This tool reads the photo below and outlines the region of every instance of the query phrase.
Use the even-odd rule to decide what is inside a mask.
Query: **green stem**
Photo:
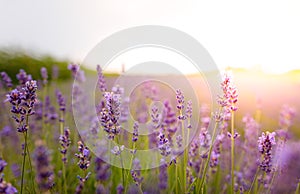
[[[235,141],[234,134],[234,113],[232,110],[231,115],[231,193],[233,194],[234,192],[234,146],[235,142],[233,141]]]
[[[65,194],[67,193],[67,189],[66,178],[66,170],[64,161],[62,159],[62,165],[63,179],[62,184],[63,182],[63,189]],[[60,125],[59,123],[60,131],[61,135],[65,134],[64,133],[64,121],[63,123],[64,119],[64,115],[63,111],[60,111],[60,122],[59,120]]]
[[[22,168],[21,183],[21,188],[20,193],[22,194],[23,192],[24,178],[25,166],[26,160],[26,156],[27,152],[26,154],[27,146],[27,132],[28,131],[24,132],[24,146],[23,157]]]
[[[203,173],[200,184],[200,188],[199,186],[200,190],[204,191],[203,190],[203,185],[205,181],[206,177],[206,173],[208,168],[208,166],[210,159],[213,147],[214,142],[216,137],[216,131],[218,124],[218,122],[216,122],[214,127],[212,137],[212,141],[210,145],[208,156],[206,160],[204,168]],[[221,112],[219,109],[219,113]]]
[[[134,154],[133,152],[131,157],[130,164],[130,169],[129,169],[126,177],[126,181],[124,186],[125,190],[124,188],[126,194],[127,190],[127,186],[129,179],[130,171],[132,167],[133,160],[134,156]],[[132,149],[134,153],[135,147],[135,142],[133,142],[133,149]]]
[[[26,131],[26,138],[25,145],[27,146],[24,146],[25,154],[27,151],[29,163],[30,172],[30,176],[32,184],[33,189],[32,187],[32,189],[34,193],[36,193],[34,181],[33,171],[31,159],[30,152],[29,153],[28,137],[27,131]],[[30,130],[29,129],[29,116],[27,113],[26,118],[26,125],[28,128],[27,130]]]

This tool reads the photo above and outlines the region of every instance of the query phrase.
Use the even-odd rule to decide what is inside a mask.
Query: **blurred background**
[[[183,1],[169,0],[161,1],[157,0],[147,1],[134,0],[126,1],[85,1],[72,0],[60,1],[56,0],[50,1],[8,1],[0,0],[0,71],[6,71],[14,81],[17,72],[22,68],[35,77],[40,78],[40,67],[45,66],[48,70],[51,80],[51,73],[56,66],[59,70],[59,80],[68,80],[70,76],[66,69],[69,63],[81,63],[90,50],[99,42],[113,33],[130,27],[144,25],[162,25],[172,27],[187,33],[199,41],[208,51],[214,59],[220,70],[230,69],[233,73],[240,95],[240,118],[247,113],[253,114],[259,106],[263,111],[263,123],[269,127],[276,127],[280,109],[283,104],[289,104],[299,110],[300,104],[300,59],[299,55],[300,47],[300,2],[296,0],[280,1],[206,1],[207,2],[193,0]],[[125,63],[126,69],[134,64],[133,57],[146,58],[147,52],[139,53],[137,51],[115,61],[114,72],[119,73]],[[203,93],[202,86],[195,81],[194,85],[199,88],[197,93]],[[82,67],[86,69],[95,70],[95,67]],[[299,116],[296,117],[296,124],[300,124]],[[196,73],[191,70],[186,73],[190,75]],[[206,101],[208,97],[204,95],[203,101]],[[87,72],[96,75],[93,71]],[[185,64],[173,64],[179,66]]]

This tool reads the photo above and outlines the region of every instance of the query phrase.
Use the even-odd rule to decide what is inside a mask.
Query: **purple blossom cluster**
[[[60,152],[62,155],[62,161],[65,163],[67,163],[67,152],[69,147],[71,143],[70,135],[70,131],[67,127],[64,131],[64,133],[60,135],[59,140],[61,147]]]
[[[13,187],[11,183],[7,183],[4,179],[3,177],[4,177],[3,171],[4,169],[7,165],[6,161],[1,158],[0,159],[0,193],[9,194],[13,194],[18,192],[16,188],[14,186]]]
[[[51,165],[50,154],[47,148],[42,141],[38,141],[37,143],[36,141],[36,147],[34,153],[34,159],[36,167],[36,181],[41,191],[46,191],[51,189],[54,185],[54,175],[53,168]]]
[[[8,88],[8,89],[13,87],[12,81],[10,77],[8,76],[6,72],[2,72],[0,73],[2,81],[5,87]]]
[[[276,133],[274,132],[270,133],[270,132],[263,133],[265,132],[263,132],[261,137],[259,137],[258,142],[258,149],[259,151],[262,155],[263,159],[260,164],[260,168],[267,173],[270,173],[272,170],[272,147],[276,144],[275,137]]]
[[[28,81],[24,84],[26,85],[20,89],[15,89],[10,92],[7,96],[7,101],[9,101],[10,102],[12,106],[11,111],[13,113],[13,117],[16,122],[18,125],[17,129],[19,133],[23,133],[27,131],[28,129],[28,125],[26,122],[26,117],[33,115],[35,113],[33,107],[34,109],[34,104],[36,103],[37,99],[36,91],[37,89],[36,81],[30,80],[32,81]]]
[[[121,127],[120,122],[119,124],[120,114],[120,107],[121,103],[120,94],[116,94],[112,92],[105,92],[104,94],[105,102],[105,106],[100,113],[101,124],[103,128],[104,131],[106,132],[109,139],[114,139],[114,137],[120,133]]]

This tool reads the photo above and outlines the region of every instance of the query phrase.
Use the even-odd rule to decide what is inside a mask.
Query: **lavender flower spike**
[[[3,82],[4,84],[7,88],[11,88],[13,86],[11,78],[8,76],[6,72],[1,72],[1,75],[0,73]]]
[[[270,173],[272,170],[272,146],[276,144],[275,139],[275,137],[276,133],[274,132],[271,133],[267,131],[266,133],[263,132],[261,137],[259,137],[258,144],[258,149],[261,154],[262,154],[263,158],[263,159],[260,164],[260,168],[267,173]]]
[[[42,67],[40,71],[41,71],[41,76],[43,80],[43,85],[46,85],[48,81],[48,73],[46,68],[44,67]]]

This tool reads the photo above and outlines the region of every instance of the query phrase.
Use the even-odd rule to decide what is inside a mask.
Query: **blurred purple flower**
[[[40,71],[41,71],[41,76],[43,80],[43,85],[46,85],[48,82],[48,73],[46,68],[44,67],[42,67]]]
[[[102,69],[100,65],[97,65],[98,81],[98,86],[101,92],[106,92],[107,90],[107,88],[105,80]]]
[[[36,147],[34,153],[34,159],[36,167],[36,181],[41,191],[46,191],[50,189],[54,186],[54,177],[53,168],[50,164],[50,157],[49,159],[50,154],[48,150],[42,141],[38,141],[37,143],[36,141]]]
[[[11,78],[8,76],[6,72],[1,72],[0,74],[3,82],[4,84],[7,88],[11,88],[13,86]]]

